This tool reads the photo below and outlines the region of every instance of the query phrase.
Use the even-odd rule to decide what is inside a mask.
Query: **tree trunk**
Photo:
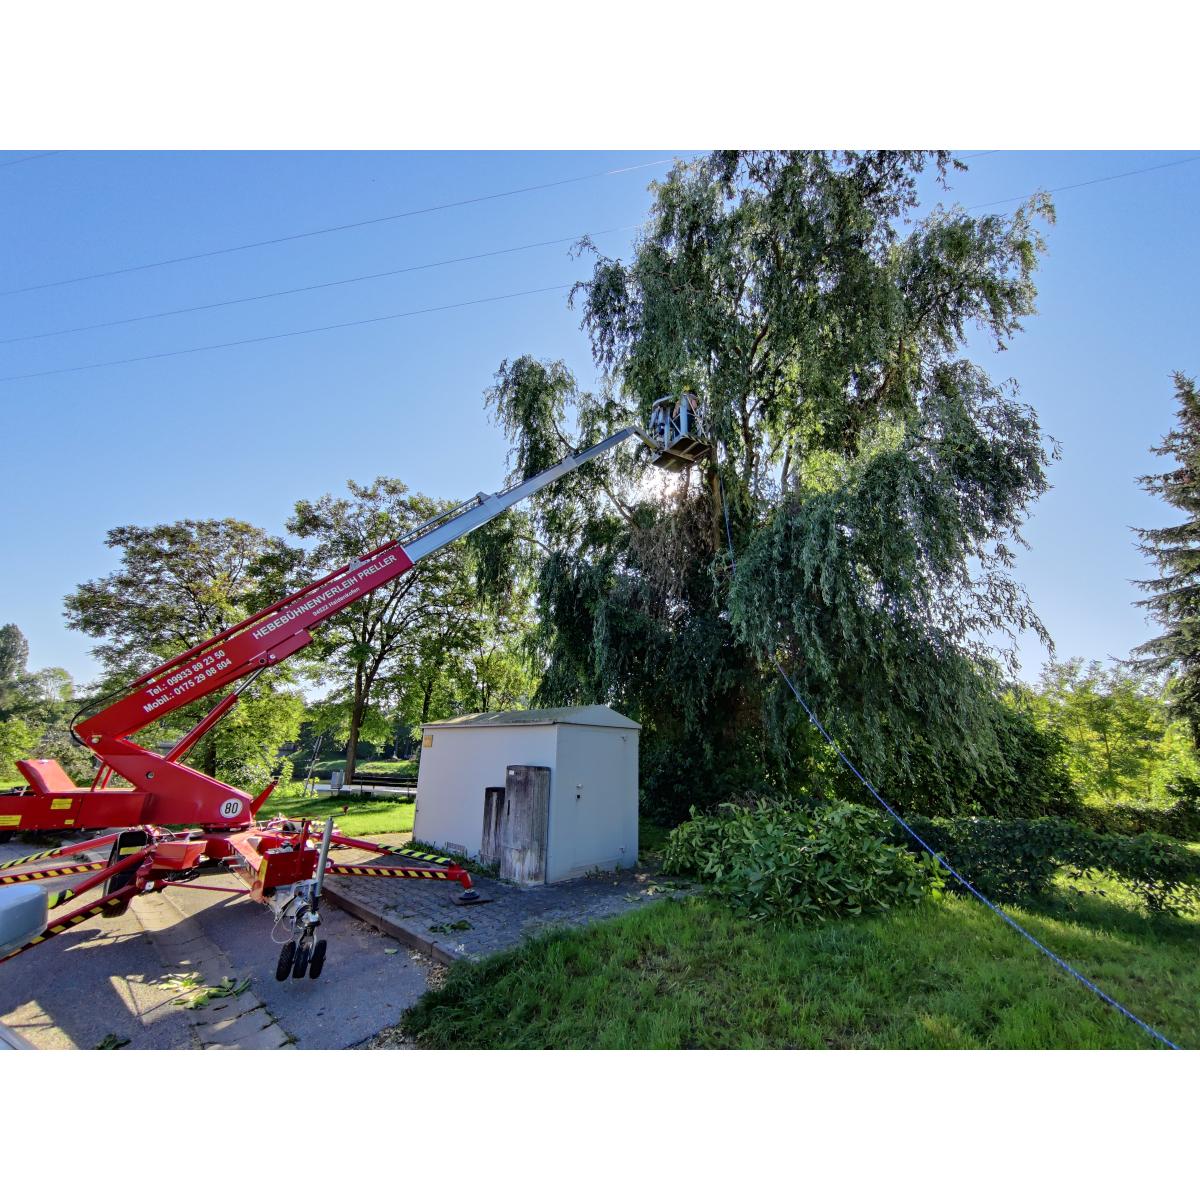
[[[350,715],[348,740],[346,749],[345,782],[349,783],[353,776],[356,764],[360,730],[365,710],[366,697],[361,672],[356,672],[354,699]]]

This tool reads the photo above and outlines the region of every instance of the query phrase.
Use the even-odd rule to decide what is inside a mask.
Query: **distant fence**
[[[399,787],[417,787],[417,775],[401,775],[378,773],[360,772],[356,771],[348,782],[352,785],[389,785]]]
[[[415,790],[418,778],[414,775],[405,775],[363,772],[357,772],[349,779],[342,779],[342,771],[323,772],[324,780],[330,783],[332,792],[343,792],[355,790],[360,792],[383,788]]]

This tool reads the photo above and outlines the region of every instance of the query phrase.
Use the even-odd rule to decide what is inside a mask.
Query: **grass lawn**
[[[271,794],[259,815],[264,818],[282,813],[293,818],[307,817],[322,820],[332,814],[339,830],[348,836],[365,837],[374,834],[412,831],[415,805],[412,801],[389,797],[374,799],[349,796],[334,798],[329,796],[305,797],[300,796],[301,784],[293,783]],[[349,810],[343,815],[343,806]]]
[[[454,965],[442,991],[428,993],[405,1020],[404,1028],[427,1047],[484,1048],[1147,1048],[1158,1044],[1075,982],[974,900],[948,896],[895,914],[812,926],[769,927],[750,922],[703,898],[660,902],[585,929],[549,934],[486,962]],[[1034,911],[1011,910],[1032,933],[1181,1046],[1200,1048],[1200,917],[1152,920],[1141,915],[1117,883],[1102,897],[1076,896]]]

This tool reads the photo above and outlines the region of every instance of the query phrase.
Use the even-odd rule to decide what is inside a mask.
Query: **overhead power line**
[[[967,211],[975,210],[1013,202],[1027,200],[1038,194],[1048,194],[1052,195],[1065,191],[1094,185],[1185,164],[1200,159],[1200,154],[1178,159],[1108,176],[1093,179],[1019,196],[968,206]]]
[[[11,376],[0,377],[0,383],[4,383],[174,357],[298,337],[323,332],[381,323],[409,317],[491,303],[527,296],[566,290],[574,286],[572,282],[458,302],[343,322],[175,350],[46,370]]]
[[[267,342],[346,328],[375,324],[414,316],[518,298],[525,296],[566,290],[575,284],[567,283],[471,300],[367,318],[248,338],[138,356],[103,361],[16,375],[0,377],[0,384],[55,375],[79,372],[108,367],[155,360]],[[1200,159],[1199,154],[1147,167],[1046,190],[1048,194],[1084,187],[1180,165]],[[1023,196],[988,202],[987,204],[970,206],[971,210],[1030,198]],[[611,172],[577,178],[594,178],[604,175],[634,170],[641,166],[658,165],[669,160],[659,160],[659,164],[641,164]],[[567,180],[549,184],[537,185],[527,190],[555,186],[575,180]],[[442,207],[453,207],[457,205],[473,203],[488,197],[482,197],[475,200],[462,201]],[[332,284],[312,286],[335,286],[337,282],[351,282],[347,281],[336,281]],[[505,253],[510,251],[496,251],[487,253]],[[292,235],[298,237],[313,235]],[[394,218],[379,218],[383,220]],[[288,238],[280,240],[293,240]],[[134,270],[141,268],[128,268]]]
[[[10,296],[127,274],[270,246],[396,221],[412,217],[559,187],[579,182],[619,175],[671,163],[674,159],[660,159],[631,165],[449,202],[412,209],[357,221],[164,259],[0,291],[0,296]]]
[[[374,280],[541,248],[576,242],[585,237],[595,237],[637,229],[638,225],[628,225],[461,256],[312,284],[123,318],[0,339],[0,346],[119,326],[172,316],[192,313]]]
[[[30,154],[0,162],[0,168],[16,165],[21,163],[56,155],[62,153],[62,151],[49,151]]]

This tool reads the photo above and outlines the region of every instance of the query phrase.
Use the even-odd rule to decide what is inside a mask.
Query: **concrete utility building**
[[[501,876],[525,883],[550,883],[586,874],[590,870],[633,866],[638,856],[638,724],[604,705],[477,714],[424,725],[414,824],[415,839],[500,866]]]

